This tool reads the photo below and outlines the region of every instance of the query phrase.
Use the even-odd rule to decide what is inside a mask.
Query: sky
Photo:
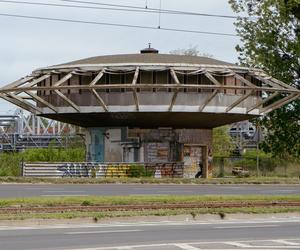
[[[36,68],[58,64],[87,57],[114,54],[138,53],[150,43],[162,53],[168,53],[173,50],[192,47],[196,47],[202,53],[213,55],[217,59],[230,62],[237,63],[237,54],[234,47],[239,43],[239,37],[234,37],[175,32],[159,30],[149,30],[129,28],[48,21],[7,17],[0,16],[0,87],[5,85],[31,73]],[[159,14],[154,14],[88,9],[54,7],[4,3],[0,1],[0,13],[80,20],[157,27],[159,23]],[[161,14],[160,21],[161,27],[227,33],[235,34],[234,19],[210,17]],[[162,8],[175,10],[226,15],[234,15],[227,0],[161,0]],[[160,0],[81,0],[102,3],[130,5],[145,7],[146,1],[149,8],[159,8]],[[0,114],[12,114],[17,107],[0,99]],[[64,4],[75,4],[64,1],[54,0],[50,1],[44,0],[26,0],[30,2],[36,2]]]

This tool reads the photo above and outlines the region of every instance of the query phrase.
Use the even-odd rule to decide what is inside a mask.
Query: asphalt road
[[[110,195],[114,196],[133,195],[300,195],[300,185],[156,185],[134,184],[112,184],[90,185],[60,185],[52,184],[48,185],[30,184],[0,184],[0,198],[19,197],[46,196],[76,196],[99,195]]]
[[[300,249],[300,217],[293,217],[295,218],[252,220],[198,221],[186,222],[170,222],[166,221],[153,223],[113,224],[94,224],[72,225],[34,226],[22,227],[0,226],[0,246],[1,250],[59,250],[73,249],[80,250],[119,250],[124,249],[131,250],[178,250],[183,249],[187,250],[216,249]]]

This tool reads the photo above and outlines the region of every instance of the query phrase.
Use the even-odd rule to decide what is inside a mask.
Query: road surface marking
[[[78,194],[51,194],[47,195],[38,195],[41,197],[55,197],[64,196],[62,197],[69,196],[88,196],[90,195]]]
[[[188,244],[172,244],[175,246],[182,249],[187,250],[200,250],[200,248],[197,248],[192,246]]]
[[[63,234],[68,235],[72,235],[89,234],[98,234],[115,233],[119,233],[136,232],[141,232],[144,230],[109,230],[105,231],[89,231],[73,232],[67,232]]]
[[[214,227],[214,229],[232,229],[247,228],[265,228],[274,227],[278,227],[281,225],[256,225],[258,226],[252,225],[254,226],[250,225],[246,225],[244,226],[228,226]]]
[[[262,224],[267,224],[290,223],[300,223],[300,217],[290,219],[282,218],[266,220],[256,220],[250,221],[240,220],[222,221],[218,220],[204,221],[184,221],[178,222],[174,221],[164,222],[150,222],[128,223],[118,223],[94,224],[96,223],[90,224],[75,224],[67,225],[69,224],[51,225],[44,225],[22,226],[0,226],[0,231],[21,230],[27,230],[58,229],[94,228],[116,228],[137,227],[137,226],[141,227],[164,226],[162,227],[175,226],[192,226],[211,225],[220,227],[233,226],[258,226]]]
[[[174,246],[187,250],[198,250],[201,248],[197,248],[190,245],[193,245],[220,244],[235,246],[234,250],[252,249],[261,249],[265,250],[278,249],[300,249],[300,247],[298,246],[290,246],[292,245],[286,246],[271,246],[263,245],[265,246],[251,245],[245,243],[254,243],[270,241],[269,242],[275,241],[271,239],[264,239],[262,240],[254,240],[232,241],[217,241],[207,242],[203,241],[199,242],[181,242],[150,244],[137,245],[117,246],[100,247],[90,248],[69,248],[65,250],[114,250],[118,249],[119,250],[123,250],[143,248],[160,249],[162,247],[170,246]],[[280,241],[287,241],[300,240],[300,239],[277,239]],[[215,250],[219,250],[223,248],[216,248]],[[226,248],[226,250],[233,250],[233,249]],[[182,246],[185,247],[190,247],[188,248],[182,248]]]
[[[224,244],[230,245],[242,248],[250,248],[253,246],[246,244],[242,243],[233,241],[229,242],[224,242]]]
[[[73,190],[45,190],[41,192],[48,193],[63,193],[61,192],[66,193],[84,193],[87,191]]]
[[[300,246],[300,243],[297,243],[285,240],[273,240],[273,242],[278,243],[280,243],[286,245],[296,246]]]

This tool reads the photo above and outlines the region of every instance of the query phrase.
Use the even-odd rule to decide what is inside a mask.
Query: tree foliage
[[[213,152],[214,156],[229,156],[234,149],[235,147],[234,143],[230,135],[229,134],[229,126],[221,126],[223,127],[218,127],[213,129]]]
[[[201,56],[206,57],[213,58],[213,55],[206,53],[202,53],[199,51],[197,46],[190,46],[186,49],[177,49],[170,51],[170,54],[180,55],[195,56]]]
[[[17,153],[11,152],[13,153],[0,153],[0,176],[20,176],[20,165],[21,161],[30,162],[83,162],[85,159],[85,150],[83,147],[77,148],[70,148],[66,149],[58,148],[52,148],[51,146],[48,148],[38,148],[28,149],[22,152]]]
[[[235,12],[239,13],[240,16],[236,22],[237,31],[241,39],[241,44],[236,47],[239,54],[239,60],[242,65],[261,68],[274,77],[300,89],[300,0],[228,0]],[[262,119],[261,124],[267,129],[268,134],[263,145],[263,149],[278,156],[285,157],[291,156],[300,157],[300,100],[298,99],[292,103],[272,112],[267,116]]]

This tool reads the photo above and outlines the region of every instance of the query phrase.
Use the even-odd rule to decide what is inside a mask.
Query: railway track
[[[0,208],[0,214],[10,214],[33,213],[49,213],[72,212],[92,212],[115,211],[136,211],[149,210],[168,209],[172,210],[179,209],[186,209],[209,208],[249,208],[264,207],[268,208],[273,207],[300,207],[300,201],[287,202],[287,201],[260,202],[253,202],[214,202],[192,203],[180,203],[158,204],[153,203],[129,205],[92,205],[84,206],[86,205],[61,206],[63,205],[57,206],[53,205],[51,206],[47,206],[27,207],[23,206],[5,207]]]

